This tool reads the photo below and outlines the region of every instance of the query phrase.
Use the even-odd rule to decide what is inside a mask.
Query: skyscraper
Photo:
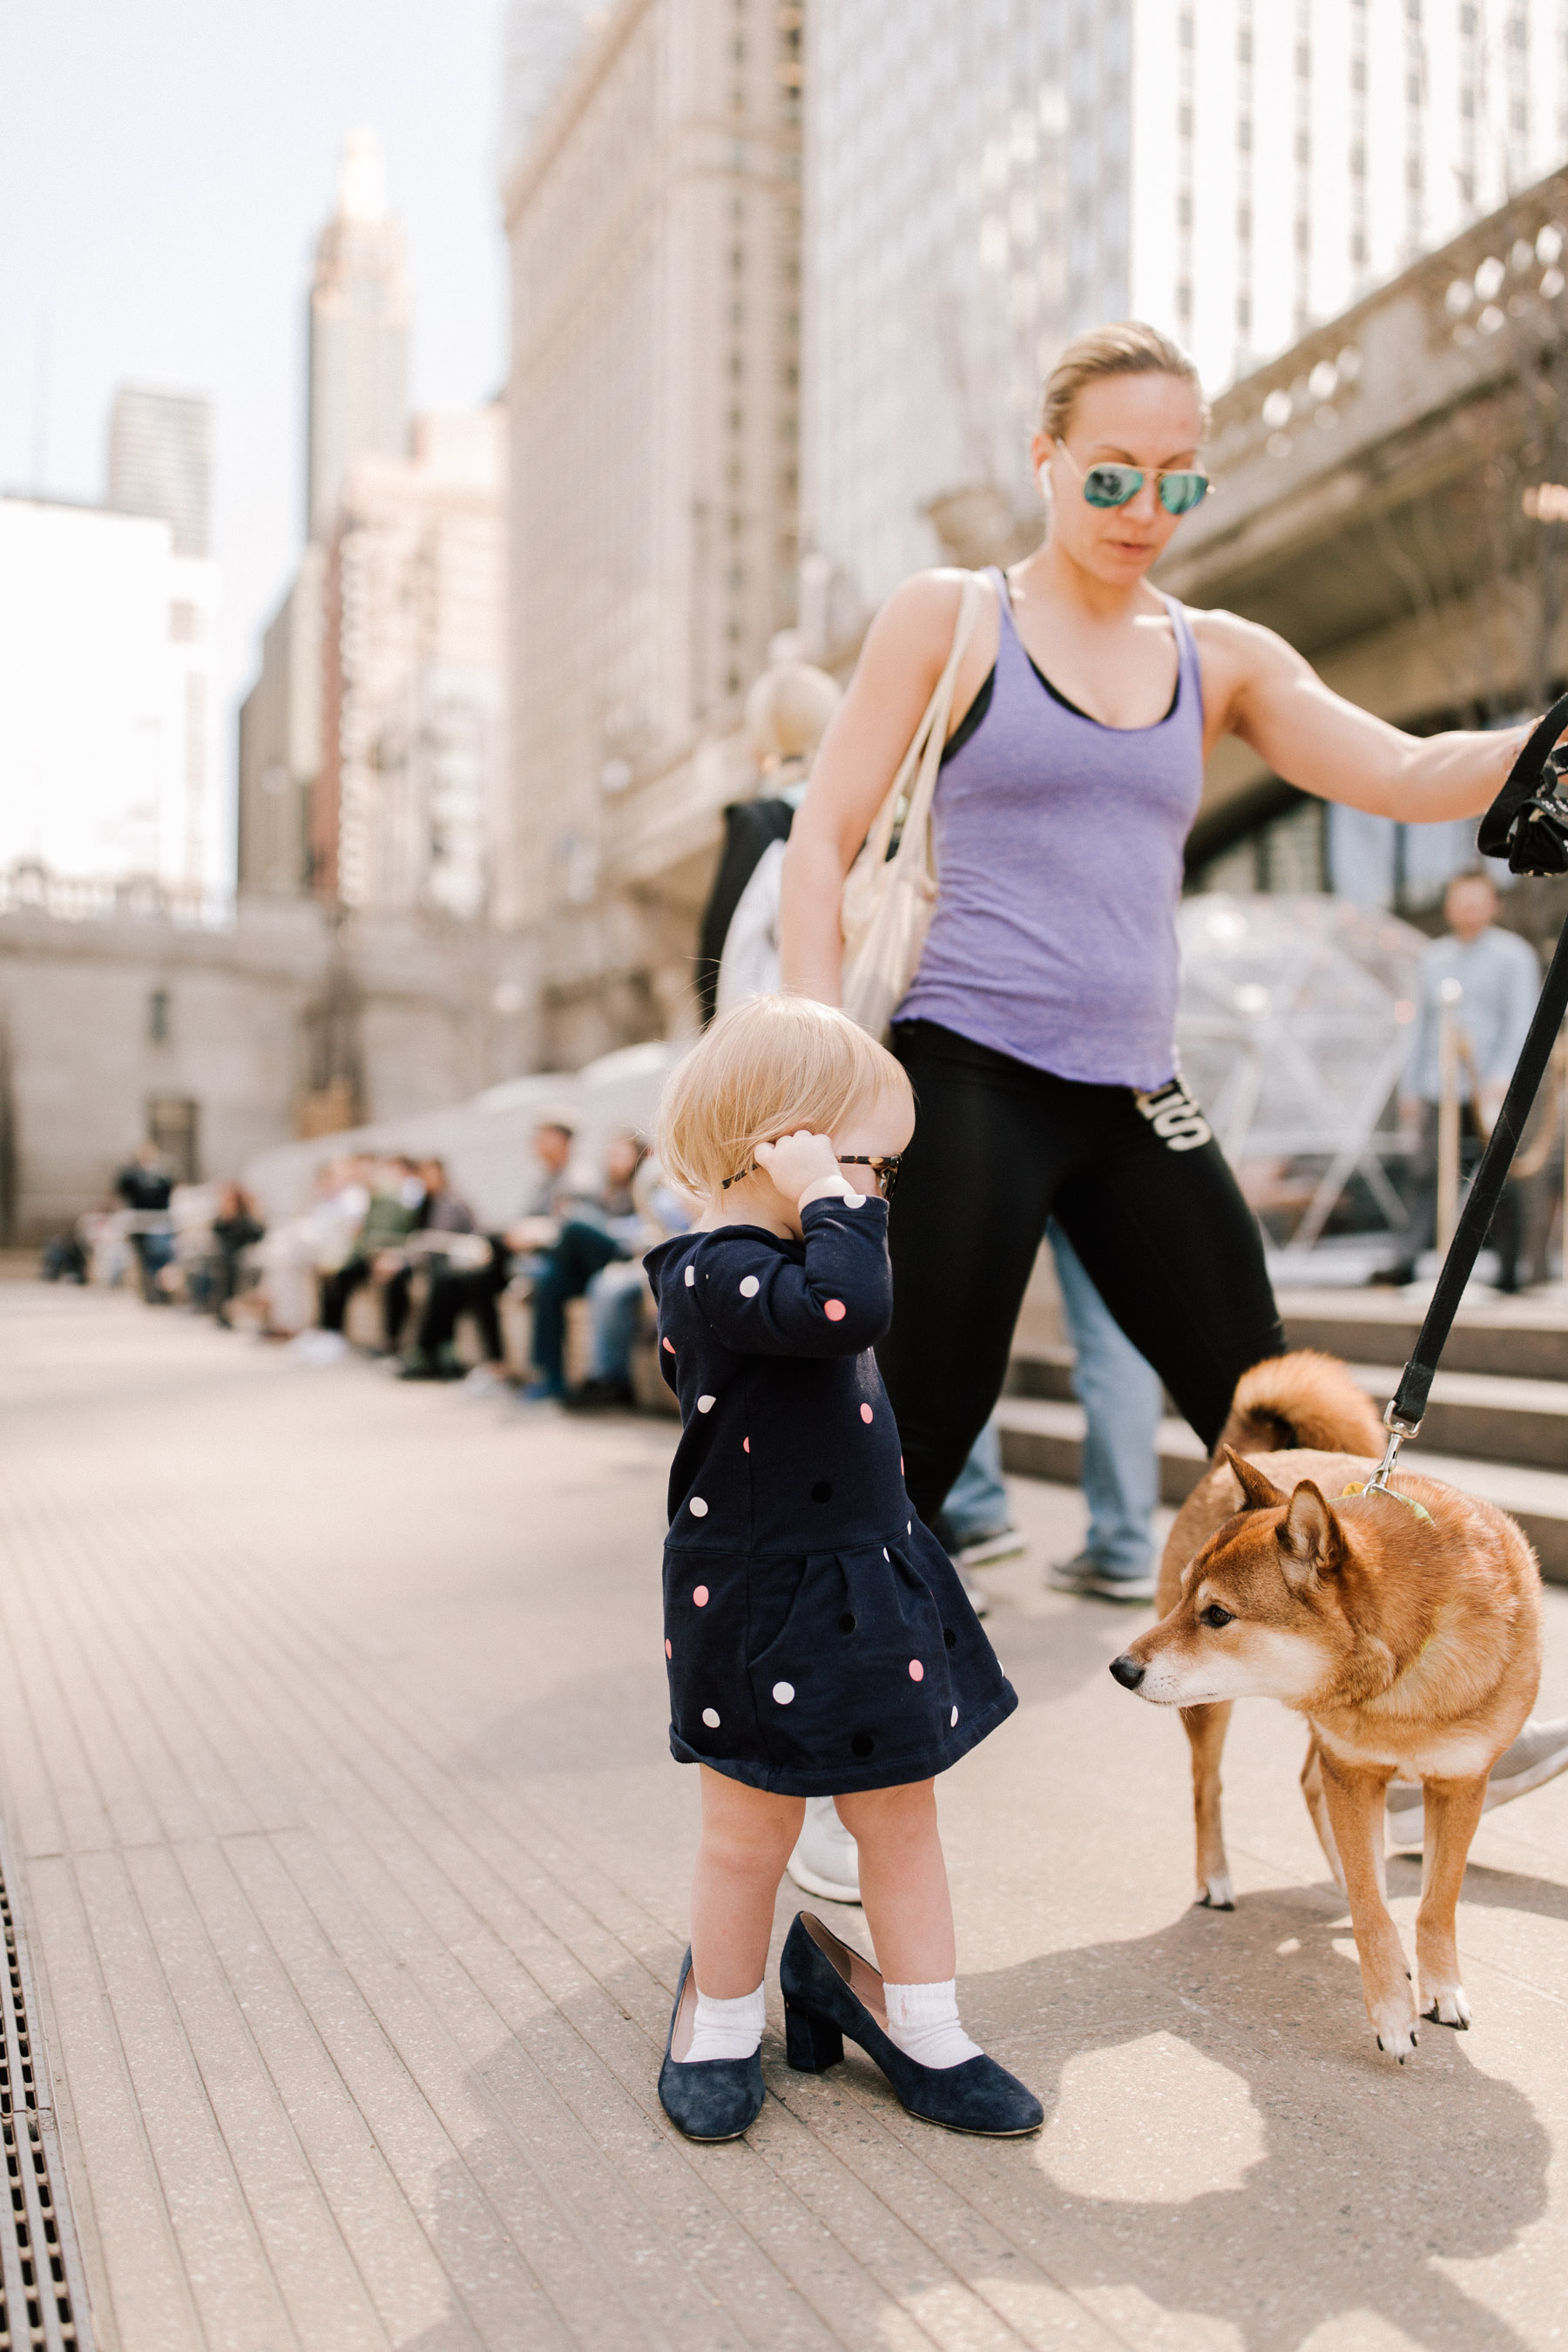
[[[1022,516],[1037,510],[1026,453],[1042,376],[1070,334],[1100,320],[1140,315],[1177,334],[1192,348],[1211,392],[1284,347],[1556,163],[1568,147],[1568,6],[1563,0],[992,0],[982,21],[971,0],[812,0],[809,16],[804,408],[806,541],[868,605],[943,550],[927,509],[952,492],[989,488]]]
[[[510,736],[514,835],[501,877],[501,915],[536,929],[546,971],[546,1050],[566,1062],[664,1024],[649,996],[653,892],[614,865],[640,826],[700,794],[691,776],[674,773],[708,735],[732,730],[773,635],[795,619],[800,210],[801,7],[722,0],[624,0],[592,36],[511,175],[505,194],[512,269]]]
[[[571,70],[591,26],[605,13],[602,0],[510,0],[506,19],[502,140],[502,170],[504,178],[520,161],[556,93]]]
[[[211,406],[198,396],[124,384],[115,394],[109,426],[108,506],[120,513],[163,520],[170,524],[175,555],[205,558],[211,554]]]
[[[342,146],[335,214],[320,233],[310,302],[309,420],[307,536],[324,544],[331,535],[348,468],[361,456],[402,457],[408,431],[407,358],[408,300],[404,232],[388,212],[380,146],[374,130],[349,131]]]

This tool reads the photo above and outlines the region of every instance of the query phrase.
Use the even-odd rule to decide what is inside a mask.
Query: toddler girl
[[[874,2058],[910,2111],[960,2129],[1013,2135],[1040,2125],[1039,2103],[963,2033],[954,2000],[955,1944],[931,1780],[993,1730],[1017,1704],[944,1551],[914,1516],[904,1487],[899,1437],[871,1350],[891,1318],[886,1205],[915,1123],[910,1083],[896,1060],[839,1012],[802,997],[773,996],[748,1002],[717,1021],[673,1076],[663,1105],[658,1149],[666,1170],[707,1206],[700,1226],[649,1253],[662,1369],[680,1401],[683,1432],[671,1473],[663,1587],[674,1756],[700,1767],[702,1828],[691,1896],[691,1948],[683,1966],[658,2091],[667,2113],[695,2139],[738,2137],[761,2110],[764,1972],[776,1891],[809,1796],[832,1795],[858,1844],[863,1908],[887,1980],[811,1917],[797,1916],[781,1961],[790,2064],[815,2072],[840,2058],[846,2032]]]

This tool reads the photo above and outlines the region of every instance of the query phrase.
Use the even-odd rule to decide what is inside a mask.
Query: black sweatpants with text
[[[916,1020],[897,1025],[892,1044],[914,1087],[918,1118],[889,1223],[895,1296],[892,1328],[876,1351],[903,1439],[906,1483],[922,1518],[931,1523],[1001,1393],[1020,1305],[1049,1218],[1058,1217],[1116,1321],[1155,1370],[1205,1447],[1215,1444],[1242,1371],[1285,1348],[1257,1223],[1200,1110],[1178,1078],[1152,1095],[1062,1079],[963,1038],[936,1024]]]

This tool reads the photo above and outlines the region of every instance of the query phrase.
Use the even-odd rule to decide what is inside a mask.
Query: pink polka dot
[[[834,1322],[839,1322],[846,1318],[847,1310],[843,1301],[836,1299],[830,1299],[825,1302],[824,1312],[827,1318]]]
[[[900,1475],[902,1475],[904,1472],[904,1459],[900,1453]]]
[[[700,1585],[694,1588],[692,1597],[694,1604],[700,1609],[708,1604],[710,1598],[709,1589],[704,1585]]]
[[[749,1436],[742,1440],[743,1451],[749,1454],[750,1451]]]
[[[666,1659],[672,1659],[672,1643],[667,1638],[664,1644]]]
[[[923,1680],[925,1671],[921,1660],[915,1659],[910,1662],[909,1672],[910,1679],[918,1683]]]
[[[859,1409],[861,1420],[868,1425],[873,1422],[874,1414],[872,1406],[868,1403],[863,1402]]]
[[[667,1337],[662,1341],[663,1348],[673,1355],[675,1351],[672,1344]]]

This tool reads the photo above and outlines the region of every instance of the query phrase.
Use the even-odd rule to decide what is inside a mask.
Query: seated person
[[[384,1330],[387,1349],[397,1349],[407,1318],[410,1291],[416,1265],[423,1261],[434,1280],[437,1269],[446,1267],[449,1261],[435,1237],[459,1234],[471,1236],[476,1231],[476,1221],[470,1205],[453,1190],[443,1160],[433,1158],[417,1162],[416,1171],[424,1192],[416,1222],[402,1248],[381,1252],[374,1269],[381,1286]]]
[[[372,1179],[369,1202],[348,1256],[337,1268],[320,1276],[320,1324],[321,1329],[342,1335],[349,1299],[357,1287],[371,1280],[383,1253],[395,1249],[416,1225],[425,1197],[416,1163],[405,1154],[376,1163]]]
[[[626,1261],[638,1239],[643,1221],[634,1203],[634,1181],[648,1148],[642,1138],[628,1129],[613,1136],[606,1150],[603,1182],[598,1195],[563,1221],[557,1237],[532,1268],[532,1361],[535,1374],[523,1394],[533,1402],[559,1402],[564,1395],[565,1306],[570,1299],[584,1295],[593,1277],[613,1261]]]
[[[592,1310],[593,1351],[589,1377],[563,1400],[573,1411],[593,1411],[632,1403],[631,1358],[639,1332],[648,1318],[652,1303],[642,1262],[647,1252],[664,1240],[689,1230],[695,1212],[692,1201],[667,1180],[659,1161],[650,1153],[644,1159],[632,1189],[641,1224],[626,1257],[606,1263],[589,1283],[586,1293]]]
[[[541,1177],[512,1223],[502,1232],[489,1234],[489,1261],[479,1267],[434,1266],[413,1347],[398,1376],[412,1380],[457,1379],[464,1374],[452,1346],[458,1321],[465,1312],[476,1317],[487,1365],[499,1366],[505,1360],[498,1302],[511,1276],[513,1254],[549,1248],[559,1236],[562,1218],[579,1203],[580,1191],[571,1170],[575,1131],[568,1117],[552,1112],[540,1118],[531,1141]]]
[[[173,1231],[167,1216],[174,1188],[173,1177],[155,1144],[146,1142],[138,1147],[131,1161],[117,1173],[113,1191],[131,1215],[131,1245],[138,1264],[143,1298],[150,1304],[168,1303],[168,1293],[160,1286],[159,1277],[174,1255]]]

